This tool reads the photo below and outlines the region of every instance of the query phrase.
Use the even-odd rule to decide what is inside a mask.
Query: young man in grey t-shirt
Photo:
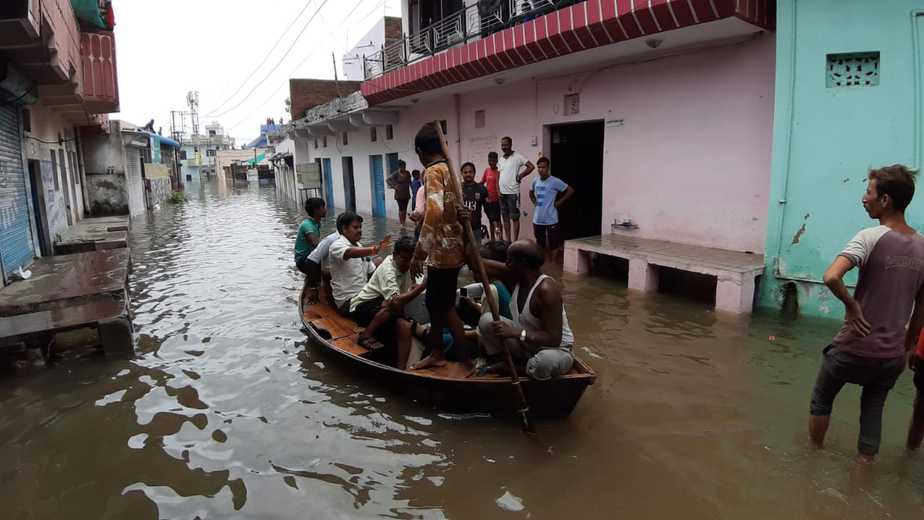
[[[914,194],[914,178],[905,166],[895,165],[870,171],[868,185],[861,202],[869,216],[880,221],[880,226],[862,230],[850,241],[824,274],[824,283],[845,306],[845,324],[823,353],[823,362],[818,374],[811,400],[809,431],[812,444],[819,448],[823,446],[835,397],[846,383],[856,384],[862,387],[858,462],[871,462],[879,450],[882,413],[886,398],[905,366],[908,354],[914,346],[924,319],[924,237],[906,223],[904,213]],[[843,281],[844,275],[855,267],[860,269],[856,291],[851,295]]]

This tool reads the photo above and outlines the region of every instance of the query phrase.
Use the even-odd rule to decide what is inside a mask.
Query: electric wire
[[[296,44],[315,18],[322,8],[327,4],[329,0],[324,0],[314,12],[285,53],[269,72],[256,84],[251,89],[242,100],[232,107],[217,114],[210,114],[210,117],[220,117],[236,109],[242,105],[278,68],[284,61],[295,47]]]
[[[279,45],[289,31],[301,17],[314,0],[309,0],[299,12],[289,25],[280,35],[274,44],[254,69],[232,94],[212,110],[206,114],[207,117],[218,111],[239,93],[253,77],[257,72],[267,61],[273,52]]]

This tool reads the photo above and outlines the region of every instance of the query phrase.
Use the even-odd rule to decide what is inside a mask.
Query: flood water
[[[0,496],[4,518],[431,518],[797,518],[830,519],[921,518],[924,514],[924,456],[907,456],[901,448],[913,394],[909,373],[904,375],[887,403],[882,453],[870,476],[853,472],[859,391],[847,387],[838,401],[826,451],[808,449],[805,430],[808,399],[821,352],[837,325],[831,321],[789,320],[765,315],[746,320],[719,319],[705,304],[673,296],[629,294],[620,280],[565,276],[566,302],[580,353],[600,375],[568,420],[538,422],[538,438],[526,438],[510,417],[448,415],[393,394],[305,346],[295,305],[302,278],[292,267],[292,246],[300,212],[277,199],[272,186],[220,188],[213,184],[190,190],[189,203],[167,207],[133,223],[131,288],[138,357],[124,361],[95,357],[70,359],[42,372],[0,376]],[[366,221],[365,238],[383,235],[386,224]]]

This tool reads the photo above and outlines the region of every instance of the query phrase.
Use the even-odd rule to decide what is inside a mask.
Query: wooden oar
[[[494,321],[499,323],[500,319],[499,305],[493,294],[483,261],[478,248],[474,247],[475,241],[470,219],[466,219],[463,226],[471,256],[476,260],[477,274],[483,287],[485,297],[487,301]],[[536,434],[528,418],[529,407],[517,374],[513,359],[505,340],[500,340],[503,346],[507,367],[511,375],[511,382],[516,411],[520,414],[525,432]],[[457,176],[448,152],[446,140],[439,120],[434,122],[441,146],[450,174],[452,189],[458,200],[458,204],[462,204],[464,200],[460,181]]]

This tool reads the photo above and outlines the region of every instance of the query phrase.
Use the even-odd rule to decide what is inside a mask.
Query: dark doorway
[[[39,239],[40,251],[43,257],[52,255],[52,245],[49,237],[44,196],[45,187],[43,186],[40,162],[36,160],[28,160],[28,168],[30,179],[33,216]]]
[[[343,177],[345,203],[346,209],[356,212],[354,173],[352,157],[342,157]]]
[[[551,173],[564,181],[576,191],[574,197],[559,210],[559,221],[563,239],[569,239],[600,235],[602,227],[602,207],[603,149],[604,121],[550,126],[551,146]]]

